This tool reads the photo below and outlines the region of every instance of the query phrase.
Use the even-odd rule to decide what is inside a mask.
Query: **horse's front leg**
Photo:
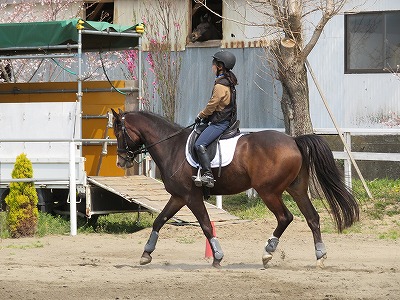
[[[190,209],[197,219],[202,229],[204,234],[208,240],[210,244],[213,254],[213,262],[212,266],[217,268],[221,267],[220,263],[222,260],[224,255],[221,247],[217,238],[213,235],[213,231],[210,219],[207,211],[203,201],[203,196],[196,195],[191,197],[191,202],[186,206]]]
[[[152,260],[151,253],[155,250],[156,244],[158,240],[159,232],[165,223],[170,219],[184,206],[185,202],[180,198],[175,197],[171,196],[170,200],[168,202],[159,215],[158,215],[153,224],[153,229],[147,242],[144,248],[144,251],[141,257],[140,261],[140,265],[144,265],[150,263]]]

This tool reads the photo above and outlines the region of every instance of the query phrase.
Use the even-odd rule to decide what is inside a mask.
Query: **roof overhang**
[[[77,49],[79,42],[79,28],[82,34],[82,49],[84,52],[97,51],[107,51],[128,49],[132,49],[138,46],[140,37],[142,36],[143,28],[141,24],[137,24],[133,26],[127,26],[112,24],[106,22],[84,21],[77,19],[69,19],[71,20],[43,22],[15,23],[6,23],[0,24],[0,55],[41,54],[70,51]]]

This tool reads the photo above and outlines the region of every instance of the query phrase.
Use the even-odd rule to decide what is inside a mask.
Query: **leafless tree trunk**
[[[316,44],[327,22],[334,16],[340,12],[347,0],[268,0],[263,2],[270,7],[263,11],[269,21],[267,25],[267,32],[271,33],[274,37],[272,42],[268,44],[266,49],[272,59],[271,65],[275,76],[282,83],[282,92],[281,105],[284,116],[284,120],[286,131],[290,135],[295,136],[312,133],[313,129],[309,111],[309,92],[307,74],[305,63],[309,54]],[[316,15],[319,14],[319,19],[313,28],[306,28],[310,34],[307,41],[305,33],[305,19],[312,14]],[[260,1],[252,0],[253,5],[260,4]]]

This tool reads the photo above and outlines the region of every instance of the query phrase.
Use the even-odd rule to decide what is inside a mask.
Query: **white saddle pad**
[[[243,134],[239,135],[229,139],[220,140],[220,147],[217,146],[217,149],[216,154],[214,158],[211,162],[211,167],[214,168],[219,167],[220,163],[220,156],[219,152],[221,147],[222,158],[221,165],[222,167],[226,166],[230,164],[233,158],[236,146],[238,140]],[[189,152],[189,142],[191,135],[189,135],[189,137],[186,143],[185,151],[187,160],[190,165],[197,168],[199,167],[199,164],[195,162]]]

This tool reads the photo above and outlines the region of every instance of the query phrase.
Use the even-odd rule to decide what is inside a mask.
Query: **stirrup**
[[[214,186],[214,181],[215,181],[213,176],[211,174],[211,176],[207,174],[203,174],[202,178],[201,176],[201,181],[203,185],[209,188],[213,188]]]
[[[201,178],[200,168],[198,168],[197,176],[192,176],[192,180],[194,181],[195,185],[195,186],[200,187],[203,185]]]

